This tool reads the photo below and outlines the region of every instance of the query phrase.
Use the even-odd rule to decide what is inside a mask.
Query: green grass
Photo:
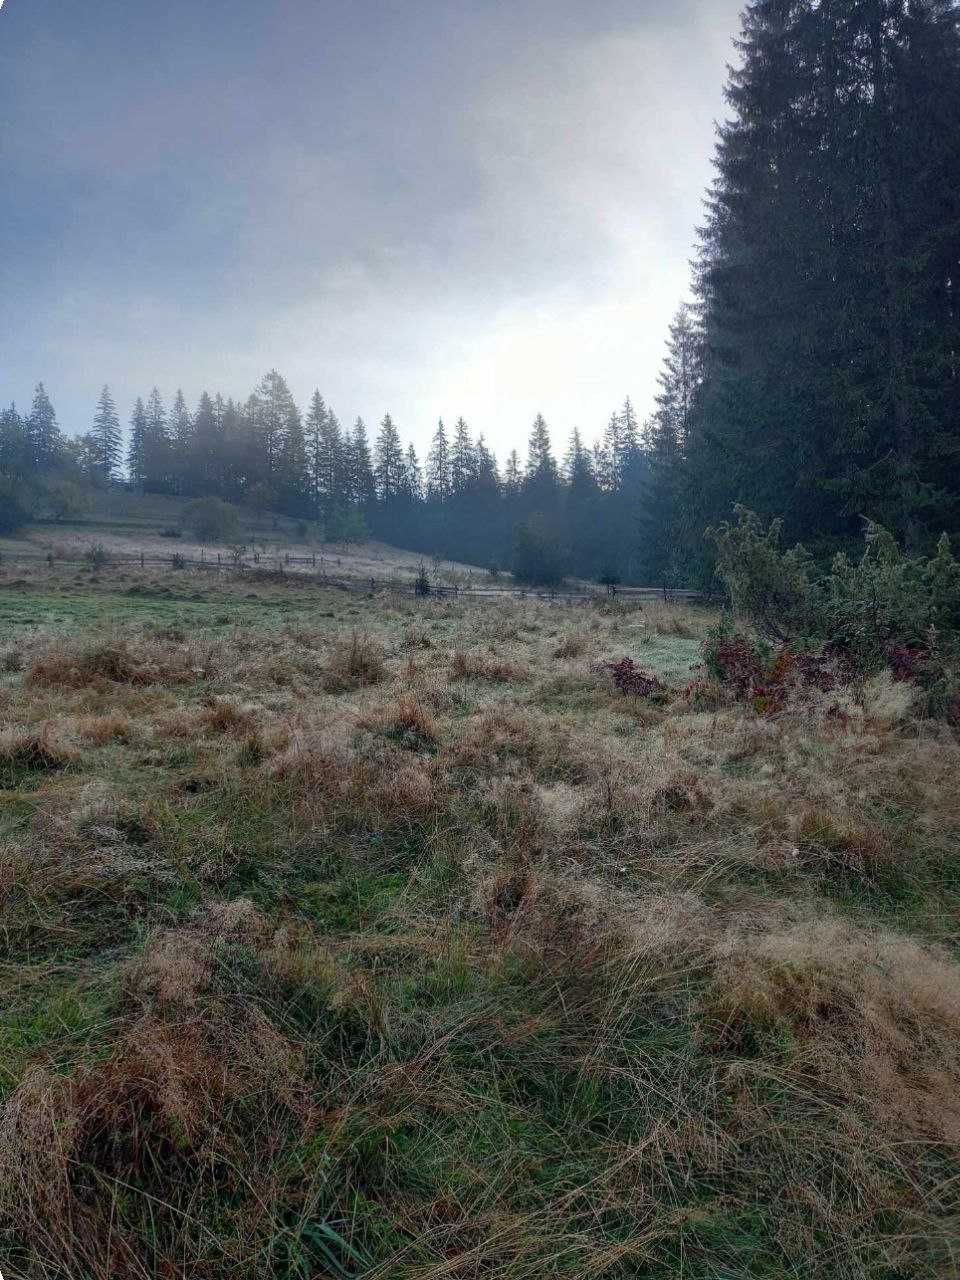
[[[958,1256],[960,1165],[953,1100],[960,1061],[957,1001],[958,825],[948,781],[960,748],[944,726],[837,727],[801,708],[774,723],[704,692],[708,715],[680,694],[698,659],[697,639],[656,630],[655,617],[530,602],[493,609],[370,601],[295,587],[185,589],[172,572],[133,596],[112,577],[0,591],[0,628],[27,660],[48,641],[83,655],[118,633],[145,663],[218,644],[211,674],[144,686],[95,676],[77,688],[2,677],[2,720],[18,733],[51,724],[75,753],[65,769],[8,773],[0,807],[0,1268],[29,1280],[193,1273],[207,1280],[259,1278],[649,1280],[945,1280]],[[338,633],[364,630],[385,652],[384,680],[363,690],[325,692],[322,667]],[[597,664],[626,653],[660,674],[674,692],[657,703],[619,697]],[[506,657],[518,667],[507,682],[453,678],[455,650]],[[392,731],[410,702],[422,709],[429,737]],[[97,721],[118,714],[130,722],[120,737],[96,738]],[[554,658],[559,636],[582,634],[575,658]],[[842,861],[860,842],[879,869]]]

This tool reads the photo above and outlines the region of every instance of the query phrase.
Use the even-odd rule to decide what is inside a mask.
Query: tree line
[[[261,513],[272,512],[315,524],[327,541],[352,540],[370,535],[413,549],[491,567],[509,567],[520,576],[553,581],[568,573],[637,581],[646,576],[645,535],[638,513],[645,503],[653,425],[641,428],[629,398],[610,418],[600,439],[588,446],[575,429],[558,459],[546,420],[539,414],[531,428],[524,458],[513,449],[501,466],[481,434],[475,437],[462,417],[449,428],[440,419],[422,462],[412,444],[404,444],[392,416],[386,413],[372,437],[361,418],[347,428],[317,390],[303,413],[281,374],[273,369],[244,402],[204,392],[192,411],[179,391],[169,409],[156,388],[135,403],[126,433],[108,386],[103,389],[88,432],[69,440],[62,434],[46,389],[39,385],[30,412],[22,417],[13,406],[0,416],[0,469],[21,496],[39,487],[39,506],[69,514],[71,489],[123,484],[138,492],[190,498],[213,497]]]

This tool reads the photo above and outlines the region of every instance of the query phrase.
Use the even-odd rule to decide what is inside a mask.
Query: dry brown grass
[[[467,769],[489,777],[528,773],[538,781],[569,781],[582,782],[592,777],[602,762],[597,753],[590,750],[587,743],[576,740],[565,726],[536,711],[498,707],[471,718],[456,741],[451,745],[446,759],[457,769]]]
[[[529,678],[529,672],[518,664],[507,660],[499,659],[474,651],[456,650],[450,662],[449,675],[451,680],[469,679],[487,681],[493,683],[507,683],[523,681]]]
[[[960,743],[952,728],[915,719],[909,696],[884,681],[759,717],[703,680],[660,706],[634,710],[591,673],[586,654],[639,650],[670,663],[685,647],[660,641],[703,625],[683,611],[591,612],[529,601],[483,612],[432,601],[428,609],[336,600],[339,641],[311,617],[275,630],[237,629],[215,643],[182,627],[47,643],[38,678],[4,681],[1,759],[11,816],[0,858],[0,937],[12,962],[0,968],[0,1246],[28,1280],[172,1277],[363,1275],[388,1280],[467,1275],[513,1280],[555,1275],[817,1275],[818,1280],[944,1280],[956,1271],[960,1176],[960,974],[956,958]],[[496,643],[512,634],[509,677],[497,676]]]
[[[46,771],[64,768],[78,759],[78,754],[74,746],[65,739],[62,729],[54,723],[48,722],[41,725],[38,730],[7,728],[0,730],[0,764],[27,771]]]
[[[142,633],[133,635],[120,634],[91,643],[59,641],[52,644],[31,663],[25,678],[27,685],[75,688],[102,683],[130,684],[138,686],[183,684],[207,678],[213,669],[213,651],[208,647],[196,647],[164,640]]]
[[[877,1120],[902,1141],[921,1136],[949,1144],[960,1153],[960,1106],[955,1085],[960,1076],[960,972],[955,964],[908,939],[885,931],[859,929],[838,919],[792,924],[759,937],[734,936],[718,949],[716,973],[701,1012],[701,1037],[713,1047],[752,1056],[761,1051],[764,1038],[788,1038],[796,1044],[800,1057],[797,1069],[808,1072],[853,1107],[868,1104]]]
[[[363,633],[354,630],[348,637],[339,640],[330,650],[323,682],[324,689],[332,694],[359,690],[382,682],[387,674],[382,647]]]
[[[156,938],[133,980],[133,990],[148,1006],[132,1013],[107,1057],[64,1078],[39,1068],[29,1073],[5,1106],[0,1126],[0,1212],[16,1215],[39,1263],[102,1280],[149,1274],[154,1256],[171,1257],[190,1240],[191,1205],[212,1175],[246,1206],[252,1224],[261,1219],[264,1200],[269,1197],[276,1136],[284,1131],[304,1132],[311,1112],[300,1047],[278,1031],[253,1001],[239,1001],[216,989],[217,971],[229,949],[240,944],[268,957],[290,948],[246,903],[212,904],[196,923]],[[237,1146],[236,1121],[244,1116],[244,1150]],[[203,1017],[197,1015],[197,1001],[204,996]],[[227,1113],[234,1115],[234,1127],[223,1123]]]
[[[592,647],[588,637],[577,633],[568,633],[558,642],[553,651],[553,658],[561,660],[572,659],[581,657]]]
[[[113,741],[129,742],[135,735],[136,729],[135,724],[129,715],[122,711],[114,711],[101,714],[78,717],[75,723],[76,733],[82,742],[97,746],[102,746]]]
[[[440,729],[435,716],[412,693],[401,693],[394,703],[388,704],[361,718],[359,727],[373,730],[389,738],[402,748],[418,751],[434,751],[440,739]]]

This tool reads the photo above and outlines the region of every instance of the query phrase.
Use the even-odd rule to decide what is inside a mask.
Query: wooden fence
[[[88,555],[62,556],[39,552],[22,552],[0,555],[0,567],[22,564],[75,565],[93,567],[118,566],[228,574],[253,580],[282,580],[294,577],[323,587],[363,594],[391,593],[395,594],[486,601],[517,599],[538,599],[588,602],[600,599],[637,600],[657,600],[676,603],[713,603],[715,598],[699,592],[661,587],[618,586],[602,587],[589,584],[567,584],[555,588],[527,587],[468,576],[463,583],[450,583],[431,578],[429,593],[418,592],[416,579],[393,575],[385,578],[343,575],[329,570],[339,563],[335,557],[318,556],[272,555],[252,553],[241,556],[214,552],[190,557],[174,551],[168,555],[111,551],[99,564]]]

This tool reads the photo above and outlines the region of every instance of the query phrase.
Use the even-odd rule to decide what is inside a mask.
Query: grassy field
[[[709,615],[658,606],[513,602],[489,605],[327,592],[315,584],[214,581],[185,573],[130,579],[115,565],[97,573],[7,570],[0,587],[0,1104],[0,1271],[27,1280],[283,1278],[765,1280],[947,1280],[960,1267],[960,747],[953,729],[915,717],[907,687],[884,679],[799,702],[771,717],[734,704],[696,668]],[[602,663],[629,655],[662,682],[650,698],[621,696]]]
[[[248,563],[255,552],[265,569],[290,557],[311,560],[310,566],[292,563],[289,572],[326,573],[330,578],[412,582],[424,560],[435,581],[453,583],[484,582],[486,571],[463,563],[432,558],[375,541],[348,544],[323,542],[318,525],[241,508],[238,534],[227,542],[199,544],[184,518],[187,500],[163,495],[141,495],[118,489],[96,493],[91,509],[80,518],[38,522],[11,536],[0,536],[0,565],[35,564],[51,556],[55,567],[82,560],[92,547],[101,548],[116,561],[135,561],[140,555],[169,562],[176,554],[190,560],[206,559],[215,563],[218,554],[229,564],[232,549],[241,544],[246,550]]]

